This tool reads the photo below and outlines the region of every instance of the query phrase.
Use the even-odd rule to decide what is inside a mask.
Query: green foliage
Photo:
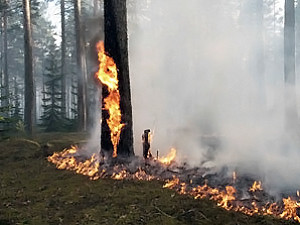
[[[42,98],[43,103],[42,108],[43,106],[43,114],[41,117],[42,122],[41,126],[45,128],[46,131],[50,132],[62,130],[64,129],[64,125],[66,125],[64,119],[61,114],[61,99],[62,101],[61,94],[61,79],[62,77],[60,73],[61,71],[58,65],[60,64],[59,57],[59,52],[57,48],[54,43],[49,47],[48,56],[45,63],[44,81],[43,100]]]
[[[24,133],[25,135],[25,125],[23,121],[19,120],[16,124],[16,130],[20,133]]]
[[[1,87],[1,94],[0,101],[1,99],[0,112],[0,130],[4,131],[8,131],[10,128],[11,122],[10,113],[11,107],[10,103],[9,103],[11,99],[11,95],[5,95],[3,90],[4,88],[5,87]]]

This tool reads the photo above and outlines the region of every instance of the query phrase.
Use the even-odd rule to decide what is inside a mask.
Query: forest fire
[[[118,74],[117,67],[113,59],[107,55],[106,55],[104,47],[104,42],[100,41],[97,45],[99,68],[98,72],[96,73],[96,77],[103,85],[107,86],[109,94],[104,100],[104,109],[108,111],[110,117],[107,119],[107,123],[110,129],[111,133],[111,141],[113,145],[113,158],[117,157],[117,146],[119,142],[121,131],[125,124],[121,123],[120,97],[120,95],[118,88]]]
[[[267,202],[260,206],[256,200],[252,200],[252,202],[247,204],[241,200],[238,195],[235,187],[231,186],[225,186],[225,188],[213,188],[206,184],[193,187],[191,186],[187,186],[185,182],[180,182],[178,177],[174,176],[173,179],[167,180],[165,185],[162,187],[166,188],[170,188],[175,190],[181,194],[187,194],[192,196],[196,199],[200,199],[207,198],[217,202],[217,205],[227,210],[232,210],[237,212],[241,212],[248,215],[272,215],[284,219],[289,220],[291,219],[295,221],[300,222],[299,212],[300,208],[300,202],[290,197],[281,199],[283,201],[278,203],[272,202],[274,203]],[[255,181],[251,188],[250,187],[249,192],[253,192],[253,188],[255,189],[254,191],[262,191],[261,182]]]
[[[48,157],[48,161],[51,162],[56,165],[57,169],[64,170],[68,170],[75,171],[76,173],[84,175],[89,177],[93,180],[98,179],[99,165],[99,159],[97,155],[93,154],[90,159],[88,159],[83,162],[79,161],[76,157],[76,155],[78,152],[78,148],[74,146],[73,145],[70,149],[66,149],[61,152],[57,153],[55,153],[51,156]]]
[[[249,190],[249,191],[253,192],[258,191],[262,191],[263,189],[262,190],[262,185],[261,181],[254,181],[253,185],[252,186]]]
[[[96,180],[102,178],[111,178],[117,180],[143,180],[147,181],[154,180],[165,180],[164,188],[176,190],[180,194],[192,195],[196,199],[202,199],[207,198],[216,202],[218,206],[227,210],[231,210],[249,215],[272,215],[284,219],[300,222],[299,212],[300,208],[300,201],[292,197],[283,198],[281,202],[272,202],[272,200],[267,200],[257,199],[257,193],[263,193],[262,181],[254,181],[251,187],[247,191],[250,196],[246,201],[241,195],[239,185],[233,181],[232,185],[211,187],[204,178],[205,184],[197,186],[197,182],[193,180],[186,180],[186,176],[183,171],[179,172],[181,178],[171,172],[172,178],[168,179],[162,174],[166,171],[173,171],[169,167],[173,161],[169,160],[157,161],[153,159],[153,165],[149,167],[141,164],[133,170],[123,165],[107,166],[97,155],[93,154],[90,158],[86,159],[82,157],[78,148],[73,146],[69,149],[56,153],[48,157],[48,161],[56,165],[56,168],[62,170],[70,170],[83,175],[87,176],[92,180]],[[176,150],[172,149],[169,155],[161,159],[168,159],[170,155],[173,157]],[[173,162],[173,168],[177,166]],[[265,191],[263,195],[268,195]],[[160,172],[156,171],[160,168]],[[270,195],[268,199],[272,199]]]
[[[245,188],[245,185],[241,186],[237,178],[237,174],[234,170],[232,177],[229,182],[222,183],[222,180],[214,184],[209,184],[210,180],[205,175],[206,168],[187,168],[187,166],[179,166],[175,161],[177,152],[175,148],[171,148],[169,153],[165,156],[159,157],[153,158],[150,149],[150,144],[153,137],[150,129],[146,129],[142,137],[143,139],[143,152],[144,160],[138,157],[129,159],[134,162],[134,167],[129,163],[113,163],[109,162],[99,154],[95,154],[84,156],[79,148],[74,146],[48,157],[48,161],[56,165],[56,169],[74,171],[75,173],[87,176],[92,180],[96,180],[102,178],[109,178],[117,180],[143,180],[147,181],[154,180],[161,180],[166,182],[162,187],[175,190],[180,194],[190,195],[197,199],[207,198],[216,202],[218,206],[227,210],[231,210],[249,215],[271,215],[288,220],[300,221],[299,213],[300,209],[300,202],[293,197],[283,198],[281,202],[274,202],[273,198],[263,190],[261,181],[254,181]],[[117,157],[117,149],[122,129],[125,125],[121,123],[120,97],[118,82],[118,77],[117,68],[113,59],[105,54],[104,45],[103,41],[97,44],[99,66],[99,70],[96,74],[97,79],[108,88],[109,95],[104,100],[104,110],[108,110],[109,116],[107,123],[111,132],[111,141],[113,145],[113,158]],[[248,195],[244,195],[245,191]],[[268,196],[263,198],[260,196]],[[218,176],[218,173],[213,176]]]
[[[173,162],[176,156],[176,150],[175,148],[171,148],[171,149],[167,156],[159,158],[158,161],[164,164],[168,164],[167,165],[171,164],[172,160]]]

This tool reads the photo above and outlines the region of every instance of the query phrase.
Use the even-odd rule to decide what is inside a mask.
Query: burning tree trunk
[[[296,123],[297,119],[296,96],[295,83],[296,78],[295,71],[295,5],[294,1],[290,0],[285,0],[285,11],[284,34],[284,74],[285,86],[286,116],[286,124],[288,128],[295,128]]]
[[[132,113],[130,85],[128,59],[128,48],[127,25],[127,17],[126,0],[105,0],[104,3],[105,27],[105,50],[114,60],[118,69],[118,74],[120,98],[120,107],[122,116],[121,121],[125,125],[122,130],[117,150],[118,155],[122,155],[124,157],[128,157],[134,154],[133,145],[132,115]],[[107,122],[109,116],[107,111],[103,110],[102,114],[101,145],[102,151],[109,152],[113,150],[113,145],[111,141],[110,132]],[[108,91],[106,86],[103,86],[103,99],[108,96]]]

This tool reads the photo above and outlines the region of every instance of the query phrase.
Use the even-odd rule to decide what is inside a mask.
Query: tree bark
[[[4,1],[5,5],[5,8],[3,14],[3,35],[4,49],[3,53],[4,59],[3,64],[3,81],[4,95],[3,106],[8,107],[9,105],[9,85],[8,66],[8,48],[7,29],[7,1]],[[6,116],[8,116],[8,112],[7,110]]]
[[[65,27],[65,0],[61,0],[61,42],[61,68],[62,82],[61,86],[62,104],[62,117],[65,118],[66,118],[66,109],[67,111],[66,102],[66,67],[65,63],[66,55],[66,46]]]
[[[24,32],[24,53],[25,75],[25,103],[24,116],[25,128],[28,135],[32,135],[33,130],[34,114],[34,89],[33,68],[32,45],[31,19],[30,10],[30,0],[23,0]]]
[[[87,127],[86,125],[87,123],[87,117],[86,96],[86,76],[87,78],[86,71],[86,62],[84,52],[85,54],[85,49],[84,42],[82,37],[82,33],[83,29],[82,30],[81,13],[81,0],[75,0],[74,2],[75,24],[76,43],[77,53],[77,62],[78,84],[78,118],[78,127],[80,131],[86,131]]]
[[[120,139],[117,150],[118,156],[127,157],[134,155],[133,144],[132,115],[130,84],[128,58],[128,48],[127,25],[127,17],[126,0],[104,0],[105,34],[105,50],[114,60],[118,69],[119,88],[120,96],[120,107],[122,115],[122,122],[126,126],[122,129]],[[108,117],[108,113],[103,110],[102,117],[101,144],[102,151],[107,151],[112,152],[113,147],[110,138],[110,132],[106,120]],[[107,91],[106,87],[103,87],[102,94],[102,102],[107,95]]]
[[[1,96],[4,96],[4,91],[2,87],[3,81],[3,14],[1,11],[0,22],[0,29],[1,33],[0,42],[0,90]],[[1,100],[0,108],[1,107],[3,106],[3,100]]]
[[[285,91],[286,113],[286,124],[288,128],[292,128],[296,125],[297,115],[296,98],[295,83],[296,79],[295,70],[295,6],[293,0],[285,0],[285,9],[284,32],[284,71]]]

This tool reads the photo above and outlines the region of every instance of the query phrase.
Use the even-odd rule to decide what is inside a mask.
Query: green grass
[[[48,143],[53,151],[58,151],[72,144],[79,144],[85,141],[86,135],[77,133],[65,134],[41,134],[33,140],[19,139],[10,139],[0,142],[0,225],[7,224],[51,224],[55,225],[60,224],[68,225],[75,224],[85,225],[94,224],[133,224],[148,224],[159,225],[170,224],[213,224],[228,225],[261,224],[271,225],[275,224],[294,224],[294,223],[261,216],[250,217],[239,213],[229,212],[216,206],[214,202],[207,200],[195,200],[188,196],[182,196],[173,191],[162,188],[163,183],[158,181],[118,181],[110,179],[103,179],[95,181],[91,181],[86,177],[67,171],[59,171],[43,157],[40,147]]]

